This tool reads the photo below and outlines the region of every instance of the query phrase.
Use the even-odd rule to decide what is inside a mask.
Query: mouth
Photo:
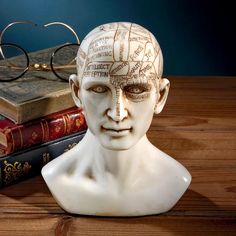
[[[103,131],[113,136],[123,136],[131,132],[132,128],[120,128],[104,127],[103,126],[101,127]]]

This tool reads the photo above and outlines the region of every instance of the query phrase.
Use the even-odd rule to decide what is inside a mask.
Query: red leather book
[[[0,158],[5,155],[6,151],[6,147],[0,144]]]
[[[85,130],[87,127],[85,119],[81,108],[74,107],[59,112],[53,113],[44,117],[28,122],[21,124],[16,124],[10,120],[6,118],[0,118],[0,145],[3,145],[4,154],[9,154],[21,149],[25,149],[34,145],[54,140],[67,135],[80,131]]]

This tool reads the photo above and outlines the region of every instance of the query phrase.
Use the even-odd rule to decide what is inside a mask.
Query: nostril
[[[128,114],[127,110],[125,110],[121,112],[117,113],[115,109],[111,109],[113,110],[107,110],[107,113],[106,114],[109,118],[118,123],[121,121],[122,121],[127,118]]]

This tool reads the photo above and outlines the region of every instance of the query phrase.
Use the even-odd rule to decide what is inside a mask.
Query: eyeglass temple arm
[[[61,25],[65,27],[70,30],[75,37],[77,41],[78,44],[80,44],[80,41],[78,36],[74,30],[73,29],[73,28],[66,24],[62,22],[50,22],[52,23],[48,23],[43,26],[46,27],[53,25]]]
[[[2,44],[2,40],[3,36],[7,29],[13,26],[13,25],[20,24],[30,24],[34,26],[36,26],[38,25],[34,23],[29,21],[20,21],[18,22],[13,22],[7,25],[3,30],[0,35],[0,44]],[[3,52],[1,46],[0,48],[0,53],[2,56],[4,60],[5,58],[5,56]]]
[[[20,24],[30,24],[34,26],[36,26],[38,25],[34,23],[29,21],[20,21],[16,22],[13,22],[7,25],[0,34],[0,44],[2,44],[2,40],[3,36],[7,29],[13,26],[13,25]],[[65,27],[71,31],[75,37],[77,41],[78,44],[80,44],[80,42],[79,38],[74,30],[68,25],[62,22],[50,22],[52,23],[45,24],[44,27],[47,27],[53,25],[61,25]],[[5,56],[2,50],[2,48],[0,45],[0,53],[3,58],[4,60],[5,58]]]

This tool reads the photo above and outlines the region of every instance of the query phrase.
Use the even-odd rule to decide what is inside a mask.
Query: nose
[[[117,122],[119,122],[123,120],[128,116],[128,112],[126,108],[126,98],[125,98],[121,89],[117,90],[114,97],[110,107],[107,112],[107,115],[113,120]]]

